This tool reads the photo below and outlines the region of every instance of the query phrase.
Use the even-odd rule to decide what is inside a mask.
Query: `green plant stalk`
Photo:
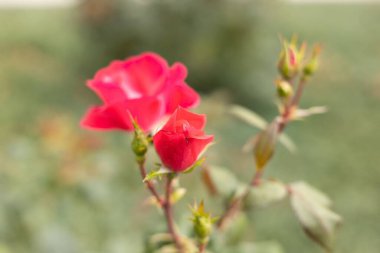
[[[257,169],[250,183],[250,185],[242,195],[231,203],[228,208],[222,216],[216,226],[218,230],[223,230],[230,219],[235,216],[235,215],[241,208],[242,203],[249,193],[250,187],[254,187],[259,186],[262,175],[262,170],[257,172]],[[298,84],[296,92],[290,101],[286,106],[283,112],[279,117],[280,118],[279,122],[278,133],[281,134],[289,122],[291,115],[293,111],[298,105],[302,96],[304,88],[306,84],[307,79],[302,75]]]

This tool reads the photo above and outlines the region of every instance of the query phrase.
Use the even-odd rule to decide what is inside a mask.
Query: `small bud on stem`
[[[133,121],[134,129],[135,129],[134,133],[134,137],[131,144],[131,147],[136,156],[136,159],[138,163],[141,163],[145,161],[145,155],[148,149],[149,145],[149,141],[148,137],[141,129],[138,125],[136,121]]]
[[[277,120],[275,120],[263,131],[258,135],[255,146],[254,151],[254,155],[256,163],[256,170],[258,171],[262,171],[267,163],[271,158],[274,152],[276,143],[277,143],[278,131],[279,124],[278,124]]]
[[[213,225],[217,220],[217,218],[211,216],[211,214],[206,212],[204,209],[204,202],[202,201],[199,205],[195,204],[194,205],[193,207],[190,207],[193,215],[191,219],[193,223],[193,226],[194,232],[198,240],[200,245],[199,247],[201,252],[204,251],[206,246],[208,242],[213,229]]]
[[[290,44],[286,41],[284,41],[283,45],[283,49],[281,53],[280,52],[280,57],[278,63],[278,69],[283,78],[287,79],[291,79],[297,74],[298,70],[298,53],[296,48],[294,45]]]
[[[303,70],[304,75],[307,77],[313,75],[318,68],[319,66],[319,57],[322,49],[320,45],[315,45],[310,59],[306,64]]]
[[[280,99],[284,99],[286,100],[293,95],[293,89],[291,84],[287,81],[279,79],[278,78],[275,82],[277,89],[277,94]]]

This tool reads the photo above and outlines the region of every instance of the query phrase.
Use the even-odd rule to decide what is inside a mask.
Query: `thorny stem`
[[[184,249],[181,242],[180,237],[175,228],[174,218],[173,216],[172,205],[170,200],[172,193],[172,187],[173,177],[170,175],[168,175],[166,187],[165,192],[165,197],[164,199],[160,196],[152,182],[148,180],[145,183],[147,187],[154,197],[164,212],[168,227],[169,232],[172,236],[179,253],[184,253]],[[141,176],[143,179],[146,177],[147,173],[144,165],[145,161],[138,161]]]
[[[221,217],[217,225],[217,230],[223,230],[227,223],[240,209],[243,201],[247,196],[251,187],[257,187],[260,183],[261,178],[262,174],[262,171],[256,171],[250,183],[250,187],[239,197],[233,200],[225,212]],[[278,134],[282,133],[289,121],[294,108],[299,104],[307,79],[303,76],[301,76],[297,89],[295,94],[290,101],[285,107],[283,112],[280,116],[278,128]]]
[[[154,197],[159,205],[162,207],[163,207],[164,203],[164,201],[160,196],[155,188],[154,184],[150,181],[148,179],[145,183],[147,187]],[[144,164],[146,162],[142,161],[137,163],[139,164],[139,168],[142,179],[145,179],[147,174],[146,171]]]
[[[171,202],[170,200],[172,192],[172,185],[173,179],[172,175],[168,175],[167,179],[165,198],[165,202],[163,206],[163,211],[164,211],[167,222],[169,232],[172,236],[174,242],[177,248],[179,253],[183,253],[185,252],[179,235],[176,230],[174,220]]]

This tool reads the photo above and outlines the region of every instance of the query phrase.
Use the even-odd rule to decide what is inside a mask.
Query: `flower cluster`
[[[193,244],[186,242],[177,232],[173,221],[172,204],[182,195],[183,189],[179,188],[175,189],[174,180],[178,173],[190,170],[198,165],[200,156],[213,139],[213,135],[205,135],[204,130],[206,122],[206,116],[190,112],[186,109],[196,106],[200,100],[200,96],[190,87],[186,83],[187,69],[182,63],[176,63],[171,66],[159,55],[152,53],[145,53],[122,61],[114,61],[109,66],[98,71],[93,79],[88,81],[88,86],[103,100],[103,105],[91,107],[80,123],[85,128],[100,130],[111,130],[134,131],[134,136],[131,146],[136,158],[143,180],[154,198],[154,202],[160,206],[165,214],[169,232],[175,246],[179,253],[189,252]],[[161,169],[153,170],[148,173],[145,168],[145,157],[151,143],[161,160]],[[157,190],[151,179],[166,174],[167,181],[164,197]],[[153,130],[160,125],[164,125],[153,134]],[[166,119],[167,123],[162,124]]]
[[[175,63],[170,67],[165,59],[154,53],[145,53],[122,61],[114,61],[108,66],[98,71],[93,79],[89,80],[87,84],[103,101],[103,105],[93,107],[89,109],[81,122],[82,127],[98,130],[112,130],[135,131],[134,120],[144,132],[149,133],[170,115],[168,122],[153,136],[154,146],[164,166],[175,172],[180,172],[185,170],[195,163],[202,152],[213,140],[213,136],[205,135],[203,129],[206,122],[206,115],[200,115],[184,110],[195,106],[199,103],[200,97],[185,81],[187,74],[187,68],[181,63]]]

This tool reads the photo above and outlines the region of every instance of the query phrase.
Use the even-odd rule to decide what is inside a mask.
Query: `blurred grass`
[[[11,252],[138,252],[143,241],[140,227],[147,227],[151,230],[163,229],[164,225],[154,222],[160,217],[153,208],[148,208],[139,201],[146,195],[134,167],[129,149],[129,138],[120,133],[88,133],[78,128],[77,123],[87,106],[96,101],[83,83],[108,58],[102,53],[103,48],[85,34],[80,26],[77,10],[21,11],[0,11],[0,81],[2,106],[0,110],[0,243]],[[380,65],[380,6],[269,5],[256,15],[252,48],[247,47],[243,67],[247,71],[252,60],[252,70],[244,72],[228,89],[229,100],[240,102],[270,119],[275,113],[272,80],[276,77],[275,66],[279,47],[278,34],[289,36],[294,32],[307,41],[321,41],[324,47],[322,67],[308,88],[302,102],[303,106],[326,105],[331,110],[326,115],[316,116],[303,122],[296,122],[287,129],[299,148],[298,154],[292,156],[280,146],[266,176],[280,178],[287,182],[304,179],[329,194],[334,201],[336,209],[346,220],[337,239],[338,252],[352,253],[377,252],[380,247],[380,205],[379,201],[380,161],[378,154],[380,139],[378,128],[380,124]],[[208,162],[232,168],[243,179],[252,174],[253,162],[250,156],[241,154],[240,148],[248,137],[257,131],[218,113],[220,99],[208,98],[199,110],[209,114],[208,132],[215,133],[217,144],[210,149]],[[288,252],[319,252],[319,248],[306,239],[286,204],[254,213],[254,234],[247,237],[259,240],[278,240]],[[206,196],[202,188],[191,190],[180,206],[185,211],[187,201]],[[227,74],[230,63],[226,66],[219,64],[220,77],[212,81],[214,88]],[[198,175],[185,175],[184,185],[191,186],[199,181]],[[181,212],[185,220],[189,212]],[[227,80],[238,77],[232,74]],[[190,59],[183,56],[184,63]],[[154,50],[153,46],[143,50]]]

